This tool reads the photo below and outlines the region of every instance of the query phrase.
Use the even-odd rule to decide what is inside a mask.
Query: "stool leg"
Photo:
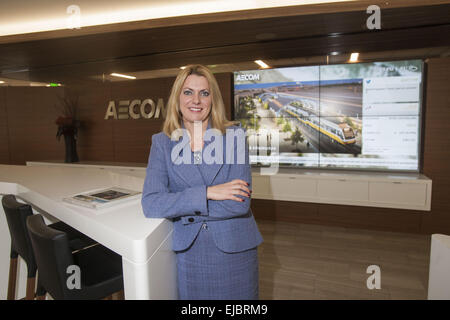
[[[124,294],[123,290],[116,292],[112,294],[112,300],[124,300]]]
[[[10,261],[9,278],[8,285],[7,300],[14,300],[15,298],[16,285],[17,269],[17,258],[11,258]]]
[[[34,300],[35,294],[35,277],[30,277],[28,278],[27,279],[26,296],[26,300]]]
[[[37,296],[36,300],[46,300],[46,294],[39,296]]]

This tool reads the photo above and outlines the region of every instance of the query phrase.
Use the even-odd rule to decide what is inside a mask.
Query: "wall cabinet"
[[[344,171],[316,170],[281,168],[275,174],[269,175],[263,173],[272,171],[264,171],[259,168],[252,168],[252,177],[253,189],[252,198],[257,199],[290,201],[378,207],[431,211],[431,196],[432,180],[421,174],[415,173],[391,173]],[[127,173],[141,177],[145,177],[146,164],[86,162],[70,164],[62,163],[55,161],[48,161],[44,162],[27,162],[27,166],[56,166],[83,167],[90,166],[120,172],[127,171]]]
[[[276,175],[263,175],[258,168],[253,168],[253,192],[252,197],[256,199],[264,199],[335,204],[392,208],[431,211],[431,196],[432,180],[421,174],[409,173],[393,174],[389,173],[340,171],[333,172],[322,170],[305,170],[285,168],[281,168]]]

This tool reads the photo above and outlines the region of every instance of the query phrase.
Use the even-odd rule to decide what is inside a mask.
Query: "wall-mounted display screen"
[[[330,65],[241,71],[234,73],[234,119],[239,120],[248,133],[251,163],[257,165],[270,165],[275,162],[282,166],[296,166],[314,168],[366,169],[388,171],[419,171],[422,81],[423,62],[419,60],[401,61]]]

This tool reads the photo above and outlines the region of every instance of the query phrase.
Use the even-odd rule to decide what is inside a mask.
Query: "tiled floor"
[[[265,241],[259,248],[260,287],[260,299],[427,299],[429,261],[431,236],[414,234],[387,232],[313,225],[258,220],[258,225]],[[367,268],[372,264],[380,267],[381,289],[368,289],[367,280],[372,274],[367,273]]]

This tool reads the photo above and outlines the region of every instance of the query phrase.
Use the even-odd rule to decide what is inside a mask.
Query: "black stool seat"
[[[80,300],[105,298],[119,291],[123,290],[123,284],[122,261],[121,256],[113,252],[100,244],[86,248],[74,253],[72,253],[69,247],[69,240],[67,234],[61,231],[53,229],[45,224],[41,215],[32,215],[27,218],[27,225],[38,268],[39,275],[38,282],[38,295],[48,292],[53,298],[58,300],[62,299],[67,300],[75,299]],[[73,275],[67,271],[70,266],[78,266],[80,271],[80,288],[69,288],[67,283]]]
[[[17,258],[20,255],[27,265],[27,299],[34,299],[35,291],[35,279],[37,267],[31,243],[26,226],[26,221],[27,217],[32,216],[33,212],[30,205],[18,202],[14,195],[5,195],[2,199],[2,204],[6,217],[11,237],[10,266],[10,272],[7,299],[10,300],[14,299],[15,293],[16,278],[17,272]],[[86,236],[73,228],[62,222],[51,224],[52,228],[65,232],[68,236],[70,249],[73,251],[97,244],[94,240]]]
[[[97,244],[97,242],[77,230],[66,224],[60,221],[55,223],[49,224],[49,227],[64,232],[68,235],[69,242],[69,246],[72,251],[78,250]]]

